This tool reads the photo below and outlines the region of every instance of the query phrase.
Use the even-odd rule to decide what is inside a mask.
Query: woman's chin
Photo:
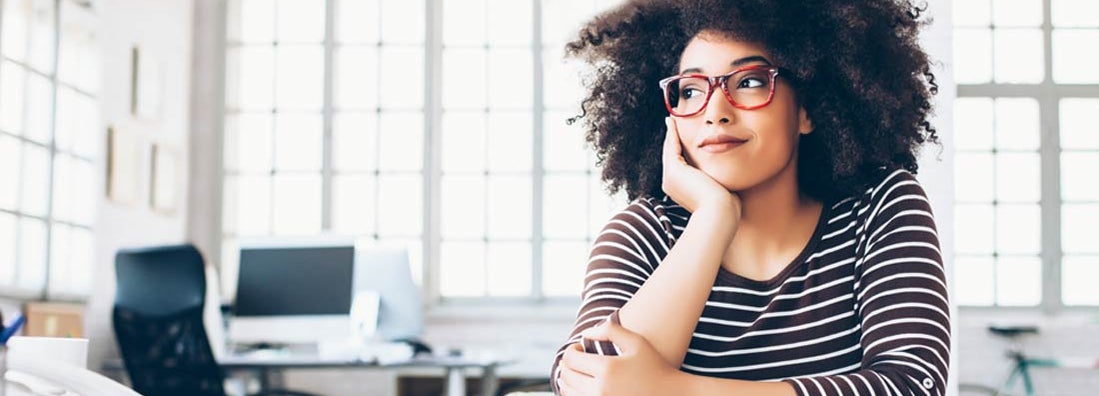
[[[751,176],[734,170],[725,168],[715,169],[704,167],[700,169],[724,187],[731,192],[735,192],[747,189],[753,185]]]

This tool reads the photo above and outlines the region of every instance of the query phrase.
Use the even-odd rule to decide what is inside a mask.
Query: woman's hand
[[[561,394],[565,396],[579,396],[598,395],[602,396],[621,395],[637,396],[682,394],[681,383],[685,374],[669,364],[644,337],[623,327],[617,322],[608,320],[604,324],[583,332],[584,338],[598,340],[608,340],[614,343],[621,355],[615,356],[606,356],[584,352],[580,343],[571,344],[566,350],[560,363],[561,374],[557,384]]]
[[[666,117],[665,121],[667,130],[663,148],[663,165],[662,188],[669,197],[692,213],[704,207],[711,207],[723,211],[731,209],[736,219],[740,219],[741,209],[741,203],[739,197],[734,193],[729,191],[710,176],[687,162],[682,151],[682,146],[675,121],[670,117]]]

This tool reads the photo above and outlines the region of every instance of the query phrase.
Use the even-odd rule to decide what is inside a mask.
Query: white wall
[[[152,212],[149,208],[150,147],[153,141],[167,143],[179,154],[177,166],[181,172],[178,178],[176,202],[185,203],[188,180],[183,173],[188,167],[189,116],[191,65],[191,21],[192,9],[190,0],[103,0],[94,2],[99,19],[99,43],[102,59],[102,88],[100,94],[102,129],[102,141],[106,141],[106,127],[112,125],[125,128],[137,135],[141,146],[141,175],[137,205],[122,205],[106,200],[104,186],[106,150],[102,150],[99,164],[100,190],[95,230],[95,264],[93,293],[88,302],[86,317],[86,333],[91,339],[88,365],[92,368],[100,367],[101,359],[118,356],[110,319],[115,286],[114,271],[114,254],[118,248],[184,242],[186,233],[187,206],[183,203],[174,214],[168,215]],[[161,108],[159,120],[135,120],[130,111],[131,47],[140,46],[144,55],[158,62],[161,76]]]

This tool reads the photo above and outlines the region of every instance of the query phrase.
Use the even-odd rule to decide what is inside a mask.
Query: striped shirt
[[[757,281],[720,269],[696,326],[680,369],[691,374],[754,381],[786,381],[801,395],[944,395],[949,357],[950,322],[944,271],[933,215],[924,191],[911,173],[899,170],[886,174],[881,182],[860,195],[825,204],[812,237],[800,254],[772,280]],[[590,255],[581,304],[571,336],[558,352],[552,369],[553,379],[560,375],[558,365],[566,346],[581,341],[579,333],[604,321],[610,314],[623,306],[642,286],[686,228],[690,212],[667,198],[639,198],[612,218],[595,241]],[[613,355],[618,349],[608,343],[584,342],[587,352]]]

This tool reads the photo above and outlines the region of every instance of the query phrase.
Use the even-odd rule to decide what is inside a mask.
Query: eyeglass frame
[[[773,100],[778,75],[787,71],[777,66],[756,64],[736,69],[726,74],[717,76],[710,76],[702,74],[688,74],[671,76],[658,81],[663,94],[663,98],[666,108],[670,115],[681,118],[694,116],[704,111],[707,107],[716,87],[720,84],[723,95],[734,107],[744,110],[755,110],[769,105]],[[759,69],[770,69],[769,93],[767,99],[761,104],[753,106],[747,106],[737,103],[729,92],[727,84],[730,77],[736,73]],[[682,78],[702,78],[708,81],[709,86],[704,103],[697,111],[683,115],[676,114],[671,105],[667,90],[670,82]]]

